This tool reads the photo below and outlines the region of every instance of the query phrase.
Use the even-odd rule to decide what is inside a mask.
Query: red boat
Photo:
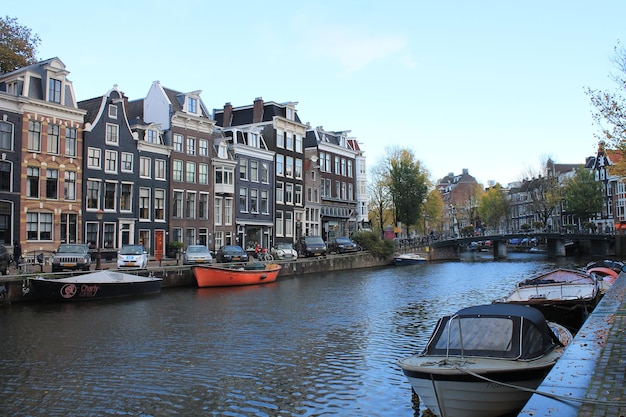
[[[213,287],[234,286],[251,285],[269,283],[273,282],[277,279],[281,266],[273,263],[266,264],[258,262],[254,262],[249,264],[219,264],[195,266],[192,269],[197,282],[198,287]]]

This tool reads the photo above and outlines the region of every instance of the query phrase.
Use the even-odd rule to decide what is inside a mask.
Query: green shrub
[[[365,250],[369,251],[373,256],[381,258],[386,258],[392,255],[395,251],[395,245],[393,241],[381,239],[377,233],[368,231],[366,232],[357,232],[352,235],[351,239]]]

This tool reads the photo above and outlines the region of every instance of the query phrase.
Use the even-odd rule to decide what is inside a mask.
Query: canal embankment
[[[275,261],[282,266],[279,276],[293,276],[326,272],[367,268],[381,267],[393,264],[393,257],[387,258],[374,257],[368,250],[353,254],[340,254],[321,257],[300,258],[293,261]],[[0,277],[0,285],[4,285],[6,289],[5,301],[11,302],[28,301],[33,301],[37,300],[36,294],[31,293],[27,282],[40,276],[51,277],[69,276],[72,272],[56,273],[52,274],[49,265],[35,265],[27,272],[12,270],[16,275],[8,275]],[[177,259],[165,259],[160,262],[151,261],[147,270],[139,272],[135,271],[130,273],[150,274],[163,279],[163,288],[174,287],[195,286],[196,282],[190,265],[182,265]],[[102,261],[102,269],[116,269],[116,261]]]
[[[550,416],[569,417],[626,416],[626,273],[622,272],[609,290],[587,319],[559,360],[520,413],[520,417],[537,417]]]

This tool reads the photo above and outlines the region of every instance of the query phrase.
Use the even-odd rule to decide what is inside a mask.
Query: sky
[[[369,0],[261,1],[145,0],[94,2],[59,0],[54,2],[34,1],[4,3],[2,15],[14,18],[42,39],[37,51],[38,59],[60,58],[66,66],[78,100],[101,96],[116,85],[132,100],[145,97],[153,81],[159,80],[164,87],[183,92],[202,90],[201,99],[209,110],[220,109],[229,101],[234,107],[249,105],[258,97],[279,103],[296,102],[300,121],[332,131],[345,131],[358,140],[371,169],[395,148],[410,149],[433,181],[466,170],[482,184],[497,182],[506,185],[538,172],[546,158],[565,164],[581,163],[596,153],[599,128],[592,120],[592,109],[587,89],[616,91],[615,49],[626,37],[626,0],[485,1]]]

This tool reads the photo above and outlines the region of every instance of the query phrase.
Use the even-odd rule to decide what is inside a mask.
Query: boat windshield
[[[553,349],[557,343],[554,333],[550,330],[543,316],[539,311],[523,306],[500,304],[472,307],[461,310],[452,316],[446,316],[440,319],[424,352],[430,355],[453,356],[466,356],[513,359],[530,359],[538,357]]]

